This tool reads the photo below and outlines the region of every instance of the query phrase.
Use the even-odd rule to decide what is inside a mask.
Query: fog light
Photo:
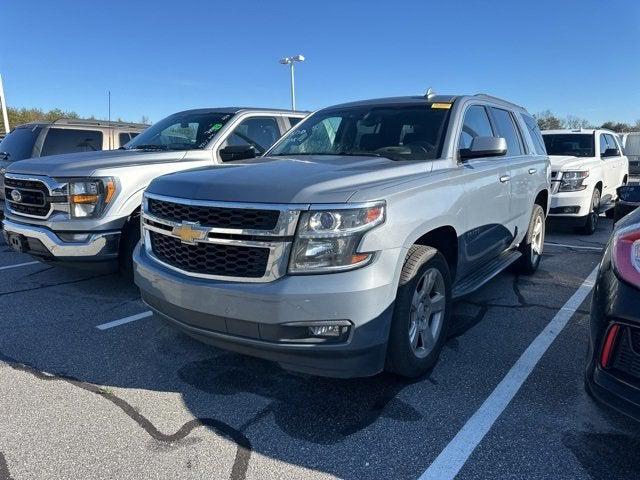
[[[322,325],[318,326],[313,326],[309,327],[309,332],[310,330],[311,335],[321,337],[338,337],[342,334],[341,329],[343,328],[339,325]]]

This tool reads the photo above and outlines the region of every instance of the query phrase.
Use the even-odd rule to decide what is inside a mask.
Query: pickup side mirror
[[[620,153],[618,149],[614,148],[607,148],[603,154],[600,156],[603,158],[613,157],[620,156]]]
[[[251,145],[231,145],[219,150],[220,157],[223,162],[239,160],[255,158],[257,155],[256,149]]]
[[[507,144],[505,138],[499,137],[483,137],[479,136],[474,138],[469,149],[460,149],[459,153],[462,160],[467,160],[477,158],[500,156],[506,155],[507,151]]]
[[[617,188],[617,192],[619,199],[625,202],[630,203],[638,204],[640,207],[640,185],[626,185]]]

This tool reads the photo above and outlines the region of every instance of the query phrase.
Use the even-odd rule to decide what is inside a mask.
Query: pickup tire
[[[527,233],[518,249],[522,255],[514,264],[513,270],[519,274],[530,275],[536,272],[540,263],[543,251],[546,228],[545,223],[545,213],[543,209],[540,205],[535,204],[533,210]]]
[[[591,205],[591,212],[586,216],[584,225],[578,228],[579,233],[586,235],[592,235],[596,230],[599,222],[600,206],[601,194],[600,189],[596,187],[593,192],[592,196]]]
[[[133,281],[133,252],[141,237],[140,228],[140,212],[134,212],[123,228],[120,241],[119,254],[119,269],[121,274],[126,278]]]
[[[450,323],[451,297],[452,285],[449,267],[443,255],[434,248],[426,246],[414,245],[410,249],[405,260],[401,274],[400,283],[396,297],[387,350],[386,369],[402,376],[412,378],[424,375],[436,363],[448,335]]]

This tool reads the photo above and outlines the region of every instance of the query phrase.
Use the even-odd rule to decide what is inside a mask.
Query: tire
[[[119,252],[119,268],[121,275],[129,280],[133,281],[133,252],[141,237],[140,230],[140,213],[137,212],[132,215],[123,228],[121,236]]]
[[[450,324],[451,296],[452,282],[448,265],[442,254],[432,247],[416,245],[411,247],[405,260],[396,297],[388,344],[386,365],[385,369],[405,377],[415,378],[426,374],[436,363],[448,335]]]
[[[530,275],[536,272],[539,266],[543,252],[546,229],[545,220],[545,214],[543,209],[540,205],[535,204],[533,210],[528,229],[527,234],[518,248],[522,256],[515,262],[513,270],[519,274]]]
[[[615,217],[615,206],[614,208],[610,208],[610,209],[606,211],[606,218],[609,219],[614,219]]]
[[[579,228],[579,232],[585,235],[592,235],[596,230],[598,225],[599,217],[599,207],[601,195],[599,188],[595,188],[592,195],[592,199],[591,203],[592,209],[585,219],[585,224]]]

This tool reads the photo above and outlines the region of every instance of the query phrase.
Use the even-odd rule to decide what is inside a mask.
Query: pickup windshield
[[[0,160],[8,160],[12,162],[27,159],[32,157],[34,145],[41,131],[41,127],[37,126],[28,126],[26,127],[19,127],[10,132],[0,143]]]
[[[394,160],[433,160],[440,155],[449,113],[449,108],[433,108],[433,104],[422,104],[406,105],[368,105],[322,110],[299,124],[266,154],[274,156],[295,155],[355,155],[384,157]]]
[[[192,150],[205,148],[211,140],[233,115],[228,113],[198,112],[184,112],[167,117],[153,125],[130,141],[124,148],[128,150]]]
[[[593,134],[585,133],[581,134],[543,134],[544,141],[548,155],[584,157],[593,157],[595,150]]]

